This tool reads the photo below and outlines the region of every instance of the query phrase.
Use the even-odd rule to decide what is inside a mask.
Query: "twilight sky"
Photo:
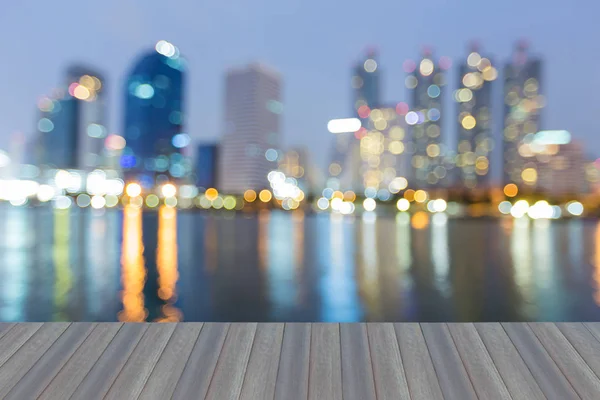
[[[376,45],[380,52],[379,64],[382,69],[385,101],[407,100],[402,62],[410,58],[417,59],[423,45],[432,46],[436,60],[441,55],[451,56],[454,64],[448,77],[451,91],[456,87],[457,62],[466,57],[469,41],[478,40],[482,53],[491,57],[496,64],[508,61],[515,41],[527,37],[531,50],[545,60],[543,89],[548,101],[543,118],[544,129],[566,129],[586,144],[591,154],[600,155],[600,66],[600,29],[597,24],[600,6],[597,1],[517,0],[490,2],[470,0],[385,1],[281,0],[236,0],[207,2],[202,0],[107,0],[91,2],[76,0],[22,0],[3,2],[0,18],[0,28],[2,63],[0,67],[0,148],[7,149],[10,135],[16,132],[33,133],[36,120],[36,100],[62,82],[65,67],[74,62],[82,62],[103,72],[109,92],[109,132],[122,133],[123,78],[139,54],[151,49],[158,40],[165,39],[179,47],[188,64],[185,112],[188,116],[186,129],[195,140],[213,140],[221,134],[224,75],[226,68],[256,60],[270,65],[282,72],[284,112],[283,144],[308,146],[314,159],[322,165],[330,149],[331,137],[326,128],[328,119],[350,116],[350,67],[367,45]],[[445,136],[453,144],[454,124],[448,118],[454,107],[449,89],[445,95]]]

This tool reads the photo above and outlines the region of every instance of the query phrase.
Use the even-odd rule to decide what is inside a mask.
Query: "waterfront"
[[[258,213],[192,212],[163,207],[159,212],[144,212],[136,208],[113,210],[36,208],[0,206],[0,321],[177,321],[430,321],[600,321],[600,222],[592,219],[551,220],[506,219],[448,219],[445,214],[399,214],[395,217],[356,216],[275,211]]]

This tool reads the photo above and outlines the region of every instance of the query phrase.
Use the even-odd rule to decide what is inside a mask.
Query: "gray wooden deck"
[[[185,323],[173,324],[68,323],[0,323],[0,399],[185,399],[319,399],[367,400],[372,399],[486,399],[600,399],[600,323],[556,323],[422,324],[411,323],[323,324]]]

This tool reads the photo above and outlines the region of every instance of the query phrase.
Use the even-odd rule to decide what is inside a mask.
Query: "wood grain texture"
[[[596,340],[594,335],[588,330],[584,324],[580,323],[557,323],[556,325],[558,328],[594,372],[598,378],[600,375],[600,341]]]
[[[159,400],[171,398],[180,377],[186,365],[192,350],[198,338],[202,328],[203,323],[178,323],[174,332],[152,372],[145,384],[139,399],[154,399]]]
[[[471,382],[459,353],[456,347],[446,324],[438,323],[427,323],[421,325],[423,333],[436,373],[443,394],[445,398],[453,399],[476,400],[477,396]]]
[[[503,327],[533,376],[546,397],[552,400],[562,400],[579,399],[579,397],[553,360],[539,341],[536,336],[526,324],[518,323],[502,323]]]
[[[320,323],[312,324],[309,376],[309,400],[342,400],[342,395],[341,354],[340,349],[340,329],[339,324]]]
[[[104,399],[130,399],[137,398],[140,394],[145,384],[173,333],[177,324],[173,323],[152,323],[148,328],[141,339],[138,345],[132,353],[107,393]]]
[[[274,397],[276,383],[281,351],[282,341],[284,330],[284,324],[265,323],[258,325],[244,380],[240,400],[271,399]]]
[[[41,357],[69,326],[69,323],[51,323],[47,324],[43,324],[10,358],[0,369],[0,398],[4,398],[7,394]]]
[[[42,327],[43,323],[20,323],[10,329],[11,330],[6,331],[0,340],[0,366],[4,365],[4,363],[12,357],[14,353],[38,331]]]
[[[542,344],[548,353],[582,399],[598,399],[600,396],[600,381],[591,369],[571,344],[554,323],[533,323],[528,325]]]
[[[363,323],[359,324],[340,324],[341,355],[342,375],[343,397],[346,400],[375,400],[376,398],[372,366],[366,324]]]
[[[64,366],[52,380],[48,386],[44,389],[39,398],[47,400],[59,400],[68,399],[74,392],[78,386],[93,367],[123,325],[122,323],[102,323],[97,325]]]
[[[503,381],[478,333],[473,324],[447,324],[458,351],[461,356],[474,388],[480,398],[491,399],[511,400],[511,397],[506,386]]]
[[[57,374],[97,325],[92,323],[73,323],[61,335],[11,390],[5,398],[8,399],[32,399],[37,398],[50,382]]]
[[[436,373],[420,326],[416,323],[396,323],[394,326],[406,375],[407,383],[412,400],[442,400],[443,397]]]
[[[487,349],[496,367],[514,400],[542,400],[546,398],[532,374],[503,328],[499,323],[480,323],[475,326]]]
[[[100,357],[96,363],[77,388],[73,395],[73,399],[81,399],[102,398],[108,391],[133,351],[148,328],[149,324],[138,323],[140,324],[128,323],[123,326]]]
[[[10,323],[0,322],[0,338],[3,336],[11,329],[15,326],[15,323]]]
[[[187,400],[192,399],[204,399],[205,397],[227,334],[230,324],[206,323],[203,326],[199,336],[175,389],[173,399]]]
[[[210,383],[206,399],[223,400],[235,400],[239,398],[255,335],[257,323],[233,323],[231,325],[224,344],[215,369],[214,374]]]
[[[410,400],[410,396],[396,336],[394,328],[391,323],[367,323],[367,330],[370,346],[370,351],[376,392],[378,400],[385,400],[389,399],[400,400]]]
[[[306,400],[308,396],[308,386],[311,336],[311,324],[305,323],[285,323],[280,359],[275,390],[275,400]]]

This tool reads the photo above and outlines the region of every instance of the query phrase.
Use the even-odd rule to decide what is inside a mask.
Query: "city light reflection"
[[[142,240],[142,213],[139,208],[132,206],[126,206],[123,211],[123,238],[121,256],[122,275],[121,279],[122,287],[121,299],[123,304],[123,310],[118,313],[118,320],[124,322],[141,322],[145,321],[148,313],[144,306],[144,297],[143,290],[146,279],[146,268],[143,254],[144,248]]]
[[[177,299],[176,288],[178,277],[177,227],[177,211],[173,208],[164,206],[159,209],[158,220],[158,240],[156,258],[156,264],[158,272],[158,297],[166,303],[161,308],[164,315],[156,320],[159,322],[176,322],[182,320],[181,312],[173,305]]]

